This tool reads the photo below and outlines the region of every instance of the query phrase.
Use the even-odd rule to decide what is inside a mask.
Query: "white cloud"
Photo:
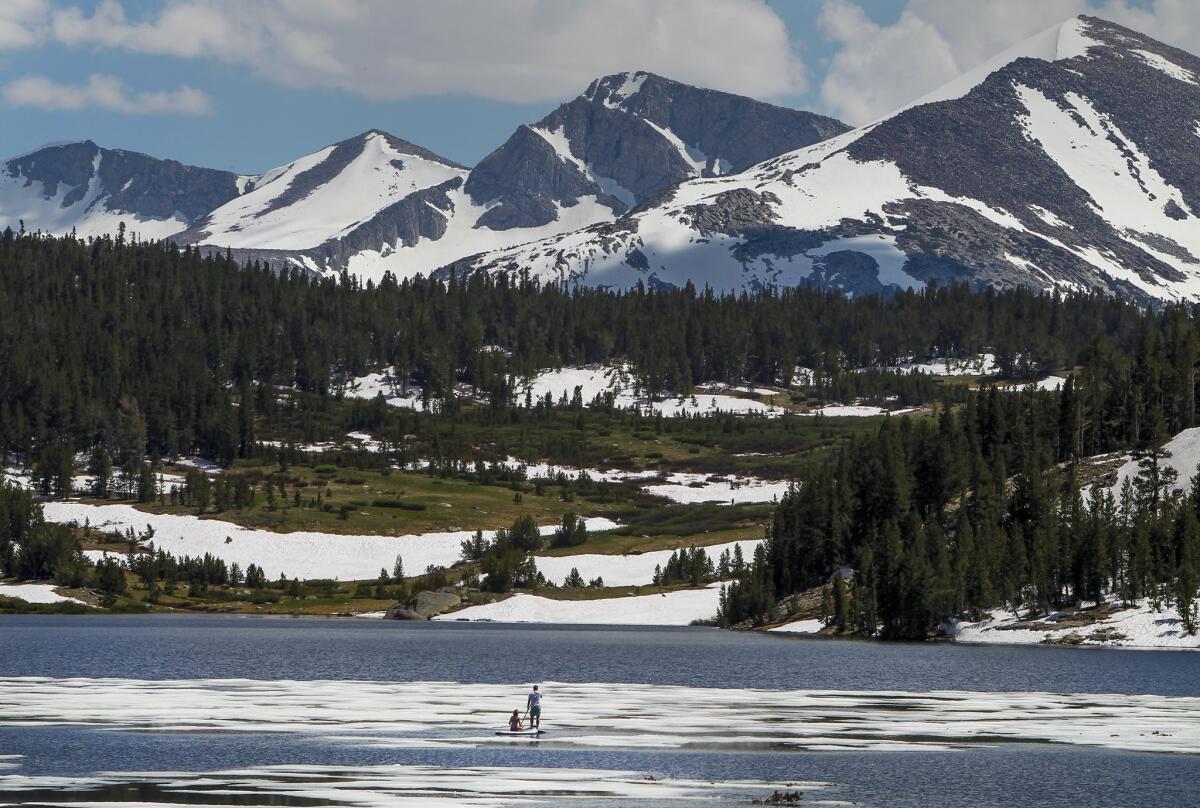
[[[1193,53],[1200,53],[1200,3],[1195,0],[1150,0],[1136,3],[1131,0],[988,0],[910,0],[894,23],[882,26],[870,21],[857,0],[825,0],[819,20],[821,32],[838,46],[819,88],[824,108],[854,125],[869,122],[926,94],[1022,40],[1082,12],[1108,19]]]
[[[73,5],[52,14],[53,37],[64,44],[101,46],[143,53],[209,58],[250,67],[258,74],[285,86],[338,88],[377,99],[460,92],[509,101],[556,100],[580,92],[592,78],[609,73],[641,68],[697,84],[765,98],[805,90],[804,66],[792,49],[784,23],[762,0],[513,0],[504,3],[469,0],[343,0],[333,3],[310,0],[180,0],[155,13],[132,19],[118,0],[103,0],[91,15]]]
[[[1194,54],[1200,53],[1200,4],[1192,0],[1157,0],[1137,6],[1127,0],[1101,0],[1092,13],[1146,34],[1163,42],[1188,51]]]
[[[38,43],[42,38],[49,11],[48,0],[3,0],[0,4],[0,50],[28,47]]]
[[[834,114],[853,124],[867,123],[933,90],[1016,43],[1086,10],[1085,0],[1007,0],[1003,2],[944,2],[940,0],[911,0],[894,23],[882,27],[872,22],[858,5],[847,0],[826,0],[818,21],[822,32],[839,45],[821,85],[822,103]]]
[[[138,115],[172,114],[177,115],[206,115],[212,112],[212,99],[202,91],[183,85],[173,90],[150,92],[132,90],[116,77],[93,73],[83,85],[62,84],[41,75],[24,76],[0,87],[0,97],[10,105],[30,107],[48,111],[74,111],[93,108]]]

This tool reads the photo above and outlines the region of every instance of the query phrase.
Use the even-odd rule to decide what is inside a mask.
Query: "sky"
[[[493,0],[0,0],[0,157],[14,156],[51,142],[91,139],[100,144],[242,173],[256,174],[368,129],[380,128],[469,166],[500,145],[519,124],[533,121],[582,92],[593,77],[643,68],[682,81],[827,114],[858,126],[925,94],[1013,44],[1081,12],[1105,17],[1200,54],[1200,3],[1195,0]]]

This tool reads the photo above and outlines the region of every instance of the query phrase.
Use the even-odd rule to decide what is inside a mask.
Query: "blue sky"
[[[585,88],[589,76],[643,67],[683,80],[863,122],[929,90],[996,52],[1079,11],[1097,11],[1186,47],[1200,24],[1200,3],[1179,4],[1176,0],[1010,0],[1002,4],[970,0],[503,0],[490,4],[448,0],[438,3],[372,0],[306,5],[267,0],[239,4],[233,0],[1,0],[0,5],[0,155],[13,155],[52,141],[85,139],[207,166],[255,174],[368,128],[381,128],[467,165],[476,162],[522,123],[535,120]]]

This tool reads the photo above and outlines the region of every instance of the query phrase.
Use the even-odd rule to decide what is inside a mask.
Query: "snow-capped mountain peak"
[[[763,161],[733,176],[703,177],[682,183],[663,200],[607,224],[462,262],[457,268],[505,272],[520,268],[542,278],[608,286],[698,283],[724,289],[795,285],[831,286],[859,293],[920,286],[930,281],[1108,291],[1143,300],[1200,298],[1200,164],[1194,159],[1200,106],[1200,59],[1103,20],[1081,16],[1031,38],[916,103],[860,129]],[[621,104],[634,109],[653,84],[650,76]]]
[[[378,130],[370,130],[262,174],[251,181],[245,194],[213,211],[195,227],[180,236],[180,240],[220,247],[267,250],[302,250],[314,248],[353,229],[388,206],[413,193],[466,175],[466,169],[421,147]]]
[[[508,140],[471,170],[382,131],[372,129],[252,177],[215,172],[223,178],[221,194],[168,194],[174,207],[153,213],[153,227],[138,221],[144,235],[234,253],[238,259],[300,265],[317,274],[349,272],[365,280],[426,274],[470,255],[503,249],[611,221],[688,179],[723,175],[846,130],[844,125],[829,118],[691,86],[641,71],[603,77],[541,120],[518,127]],[[0,201],[0,216],[16,225],[16,219],[57,232],[68,230],[81,218],[61,211],[87,209],[93,232],[108,232],[141,208],[114,207],[113,200],[129,187],[88,179],[105,175],[107,164],[124,159],[125,152],[99,152],[93,144],[60,146],[55,171],[38,175],[50,194],[30,192],[30,170],[14,169]],[[135,176],[133,190],[146,184]]]

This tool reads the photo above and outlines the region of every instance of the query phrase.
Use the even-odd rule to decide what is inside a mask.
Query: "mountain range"
[[[0,171],[0,224],[85,236],[111,232],[120,220],[143,238],[171,238],[178,243],[231,251],[239,258],[301,265],[320,275],[348,270],[359,277],[379,280],[386,271],[402,277],[429,273],[466,256],[499,249],[609,221],[685,180],[740,171],[773,156],[847,131],[845,124],[817,114],[780,107],[736,95],[691,87],[643,71],[598,78],[581,94],[537,122],[520,127],[472,170],[385,132],[372,129],[254,177],[192,167],[133,153],[100,148],[91,142],[53,145],[6,162]]]
[[[81,143],[50,146],[4,163],[0,175],[0,224],[92,235],[113,230],[119,220],[145,238],[163,238],[326,274],[348,272],[363,279],[471,272],[523,272],[542,280],[604,287],[706,285],[721,291],[805,285],[863,294],[949,283],[1111,293],[1142,302],[1200,298],[1200,59],[1121,26],[1082,15],[1030,38],[926,97],[857,130],[827,117],[686,85],[641,71],[604,77],[536,123],[521,126],[498,148],[470,169],[384,132],[369,131],[257,176],[243,176]]]
[[[1035,36],[927,97],[876,122],[761,163],[739,174],[685,181],[658,202],[609,223],[458,262],[459,271],[528,271],[535,277],[605,286],[707,284],[719,289],[814,285],[864,293],[958,281],[977,287],[1025,285],[1036,288],[1113,293],[1142,302],[1200,297],[1200,159],[1200,59],[1117,25],[1091,17],[1077,17]]]

